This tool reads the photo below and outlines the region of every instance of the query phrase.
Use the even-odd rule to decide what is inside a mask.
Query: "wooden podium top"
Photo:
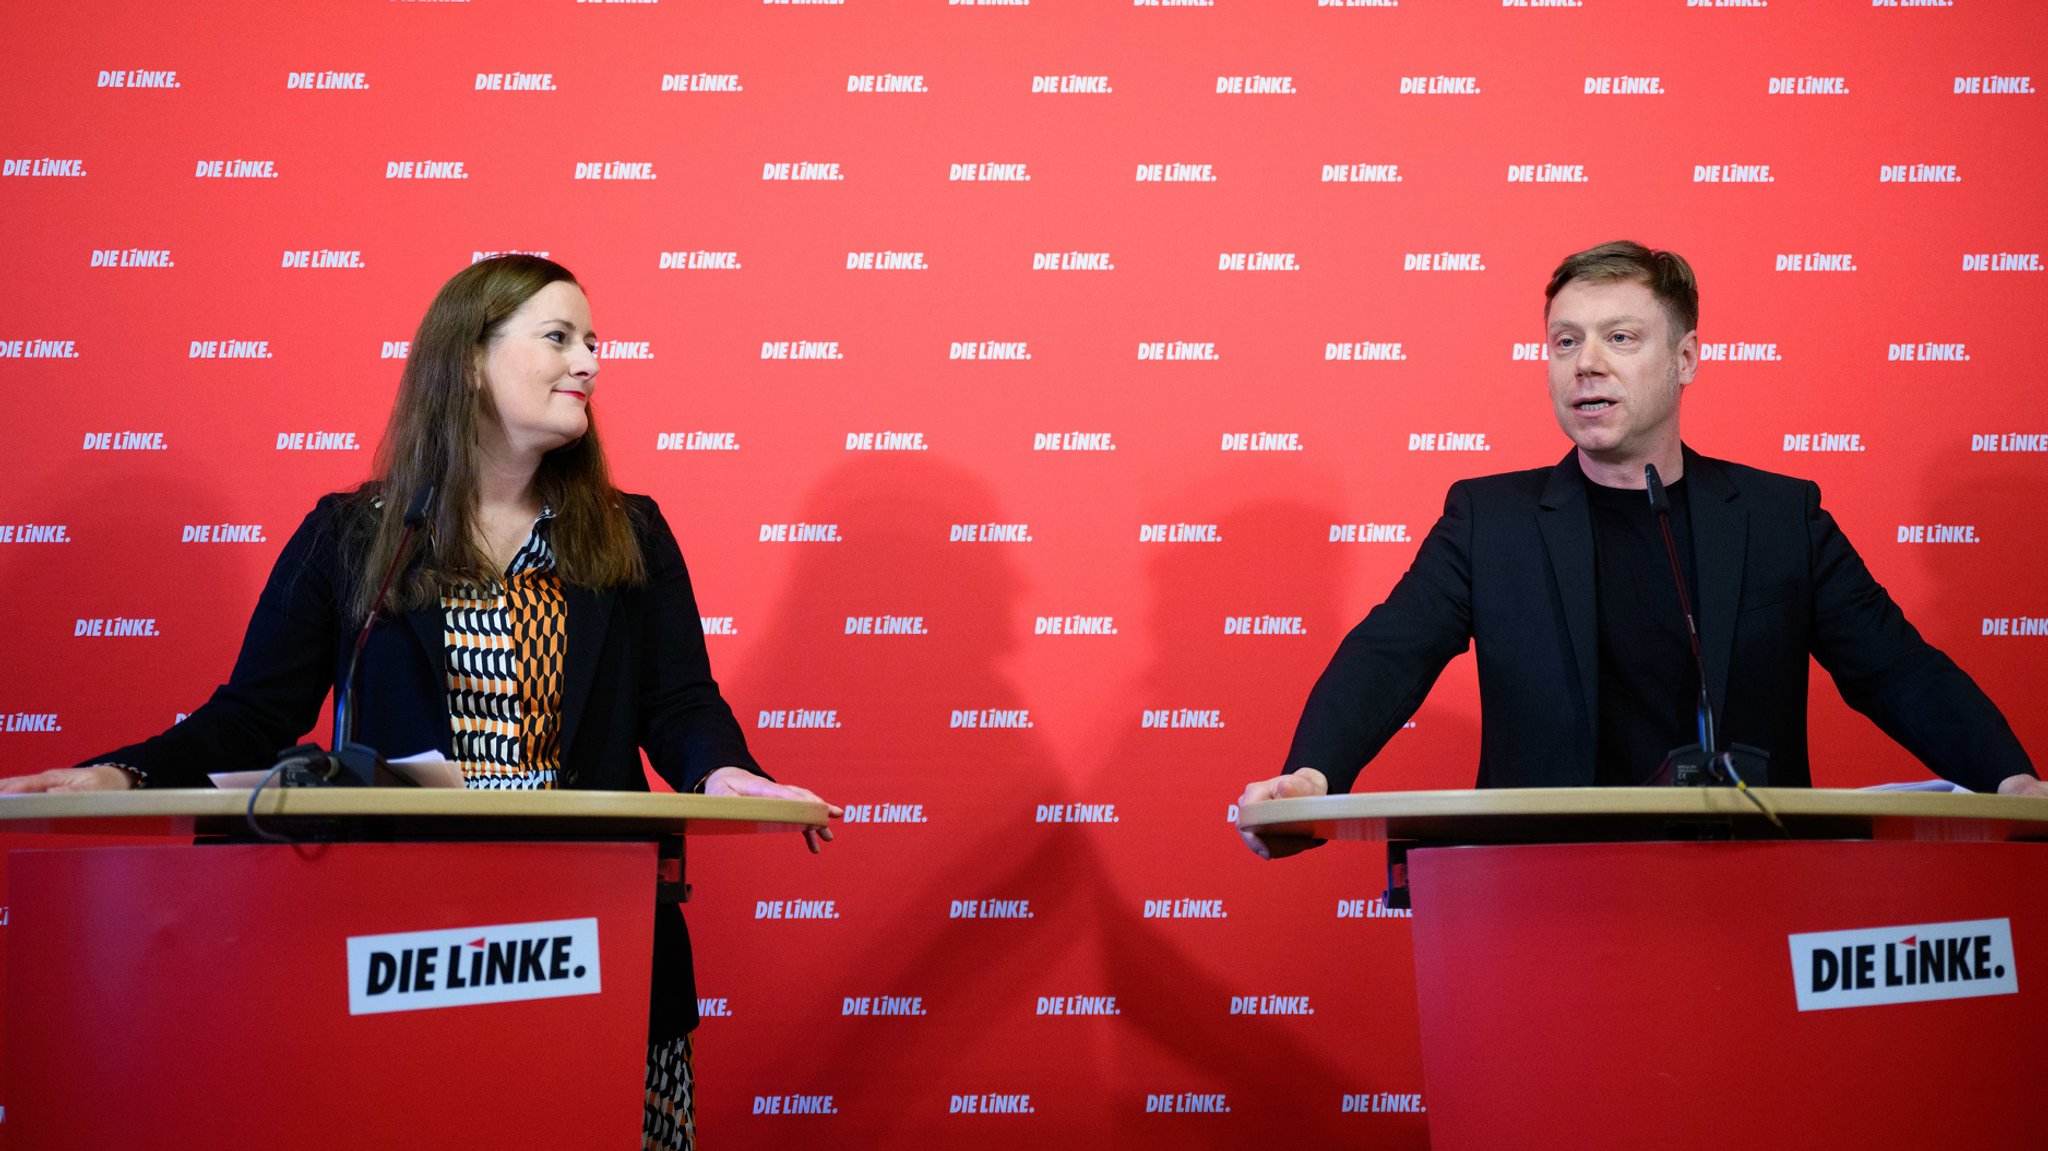
[[[366,838],[565,839],[796,831],[827,825],[825,804],[781,799],[601,791],[505,791],[429,788],[268,788],[258,799],[254,812],[264,828],[297,837],[316,831],[320,838]],[[64,832],[99,835],[144,835],[247,834],[248,789],[165,789],[141,791],[0,796],[0,832]]]
[[[1730,787],[1707,788],[1545,788],[1365,793],[1265,801],[1243,805],[1238,826],[1335,839],[1492,843],[1737,838],[1862,839],[1976,841],[2048,841],[2048,800],[1993,795],[1759,787],[1752,793],[1781,818],[1787,831],[1779,832],[1750,801]]]

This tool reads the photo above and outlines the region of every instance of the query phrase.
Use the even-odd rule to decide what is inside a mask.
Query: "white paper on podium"
[[[1945,780],[1936,779],[1929,780],[1871,785],[1859,790],[1913,792],[1956,793],[1973,794],[1969,789]]]
[[[460,768],[435,749],[417,754],[388,760],[388,766],[420,787],[461,788],[464,784]],[[258,786],[270,771],[265,770],[213,773],[208,776],[218,789],[252,789]]]

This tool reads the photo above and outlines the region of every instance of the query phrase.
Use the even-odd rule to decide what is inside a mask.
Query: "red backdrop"
[[[1705,364],[1686,405],[1689,442],[1707,452],[1816,478],[1849,536],[1919,625],[2006,705],[2025,742],[2048,748],[2042,693],[2045,417],[2031,369],[2042,333],[2048,11],[2020,0],[1927,7],[1861,3],[1230,2],[376,3],[133,5],[98,0],[16,12],[0,92],[0,200],[14,271],[0,325],[8,482],[0,491],[0,765],[56,766],[172,723],[222,678],[274,552],[316,496],[364,478],[412,328],[437,284],[483,252],[546,251],[587,282],[607,358],[595,406],[621,483],[659,498],[693,566],[716,668],[764,764],[868,815],[816,861],[784,842],[716,842],[696,852],[703,1126],[713,1146],[774,1147],[808,1135],[875,1145],[1036,1145],[1051,1135],[1112,1132],[1129,1146],[1256,1142],[1272,1123],[1315,1137],[1421,1144],[1423,1116],[1345,1109],[1358,1098],[1422,1093],[1405,921],[1370,915],[1380,861],[1353,846],[1264,866],[1229,833],[1229,800],[1277,764],[1306,689],[1345,629],[1388,591],[1459,476],[1550,464],[1564,452],[1541,383],[1540,287],[1560,255],[1622,235],[1685,252],[1702,278]],[[1476,685],[1465,657],[1365,777],[1371,788],[1466,786],[1476,758]],[[1849,786],[1924,773],[1824,686],[1813,707],[1816,781]],[[775,900],[831,901],[831,919],[769,918]],[[1269,995],[1308,1000],[1314,1015],[1247,1014]],[[911,1016],[849,1015],[879,996],[917,1001]],[[774,540],[791,524],[831,525],[836,542]],[[828,711],[832,728],[765,726]],[[860,634],[881,617],[916,634]]]

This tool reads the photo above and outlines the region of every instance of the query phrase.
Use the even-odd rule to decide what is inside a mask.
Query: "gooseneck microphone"
[[[436,490],[435,484],[431,480],[420,487],[405,511],[400,539],[365,618],[355,638],[347,671],[336,697],[333,740],[337,753],[354,745],[355,728],[354,685],[360,660],[375,621],[387,598],[391,586],[406,560],[409,547],[418,529],[425,521]]]
[[[347,670],[336,692],[331,753],[314,743],[302,744],[279,755],[278,767],[283,773],[282,786],[341,786],[407,785],[410,781],[392,771],[377,750],[355,742],[356,716],[355,684],[361,658],[372,629],[388,597],[392,584],[408,558],[409,547],[425,520],[437,489],[431,481],[420,487],[405,511],[400,539],[353,644]]]
[[[1745,796],[1781,831],[1786,829],[1776,814],[1750,789],[1744,774],[1745,770],[1763,786],[1766,779],[1768,752],[1743,745],[1721,746],[1709,691],[1699,634],[1673,532],[1670,500],[1654,464],[1645,464],[1646,493],[1658,520],[1679,603],[1685,618],[1688,640],[1699,684],[1695,720],[1699,743],[1669,751],[1656,776],[1677,786],[1700,786],[1712,783],[1732,785]]]
[[[1652,508],[1656,513],[1680,606],[1685,619],[1690,650],[1695,666],[1699,688],[1696,709],[1696,728],[1700,748],[1711,754],[1718,750],[1715,725],[1698,631],[1671,524],[1671,511],[1668,495],[1654,464],[1645,464],[1646,491]]]

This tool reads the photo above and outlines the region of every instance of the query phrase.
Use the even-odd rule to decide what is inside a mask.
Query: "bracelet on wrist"
[[[115,769],[125,774],[129,780],[131,789],[141,789],[147,786],[148,775],[145,771],[127,764],[112,762],[100,762],[86,765],[88,767],[106,767]]]

